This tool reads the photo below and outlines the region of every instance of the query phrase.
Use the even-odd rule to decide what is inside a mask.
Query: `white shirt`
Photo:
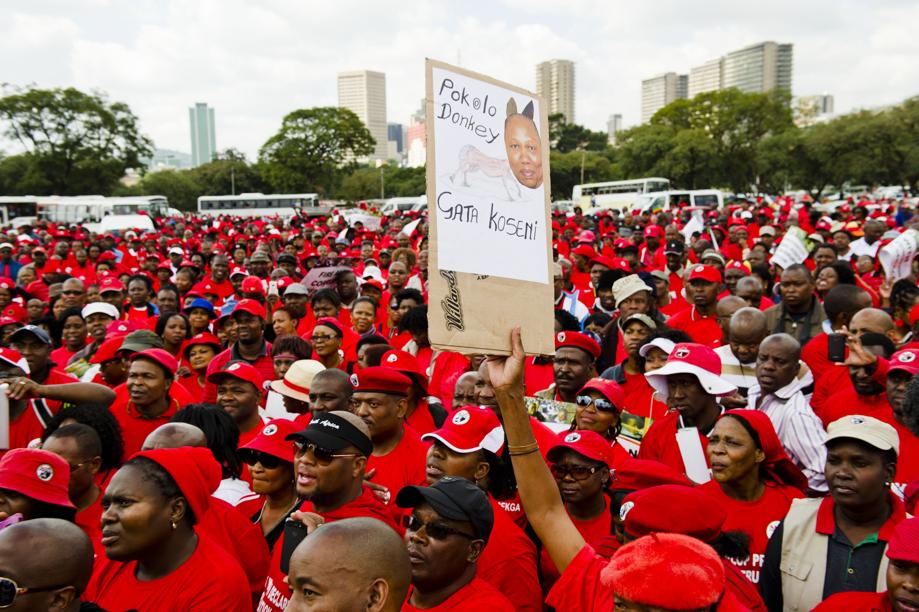
[[[826,492],[828,489],[824,474],[826,459],[825,439],[826,435],[820,420],[814,413],[802,390],[802,385],[807,381],[797,379],[773,393],[765,396],[760,400],[762,391],[758,383],[751,387],[748,394],[748,408],[761,410],[769,417],[783,446],[792,460],[803,472],[807,478],[810,488],[816,491]]]
[[[862,237],[850,243],[849,254],[858,256],[867,255],[872,257],[876,257],[882,241],[877,240],[872,244],[868,244],[864,237]]]
[[[743,397],[747,397],[750,388],[757,384],[755,373],[756,362],[741,363],[732,350],[729,343],[714,349],[715,353],[719,356],[722,364],[722,370],[721,377],[735,386]],[[804,393],[805,399],[809,402],[813,394],[814,382],[813,375],[806,363],[800,360],[798,373],[796,377],[799,384],[798,388]]]

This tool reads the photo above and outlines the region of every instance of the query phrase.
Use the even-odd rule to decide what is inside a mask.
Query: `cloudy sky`
[[[237,147],[253,158],[264,141],[277,130],[283,115],[296,108],[337,104],[336,74],[342,70],[371,69],[387,73],[388,121],[406,123],[423,98],[425,56],[448,61],[529,88],[535,88],[534,64],[549,58],[573,59],[577,64],[576,121],[601,131],[610,113],[621,113],[627,126],[639,122],[640,80],[665,71],[682,71],[735,49],[764,40],[794,43],[793,94],[834,93],[837,112],[888,104],[919,94],[919,38],[919,4],[913,0],[775,0],[764,2],[653,0],[624,2],[617,0],[366,1],[346,0],[33,0],[29,2],[0,0],[4,18],[0,23],[0,80],[17,85],[66,86],[101,90],[131,106],[158,147],[190,151],[187,107],[200,100],[216,107],[217,148]]]

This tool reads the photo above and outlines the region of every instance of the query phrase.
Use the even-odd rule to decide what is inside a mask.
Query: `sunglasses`
[[[13,580],[9,578],[0,577],[0,608],[7,608],[13,605],[18,596],[32,593],[45,592],[63,588],[69,585],[61,585],[42,587],[31,588],[21,587]]]
[[[550,470],[553,476],[557,480],[562,480],[569,475],[576,481],[581,481],[585,480],[598,471],[598,466],[567,465],[557,464],[550,464]]]
[[[333,451],[316,445],[315,443],[309,442],[295,441],[294,444],[297,450],[295,455],[301,456],[307,452],[311,453],[319,465],[329,465],[335,458],[348,457],[355,457],[360,455],[356,453],[342,454],[337,454]]]
[[[618,410],[614,404],[608,400],[603,398],[599,398],[595,399],[589,396],[583,395],[576,396],[576,404],[579,406],[586,407],[593,403],[597,410],[601,412],[618,412]]]
[[[471,540],[475,539],[475,536],[460,531],[441,524],[430,522],[424,523],[414,515],[407,515],[402,517],[402,525],[406,531],[417,532],[423,528],[426,535],[432,539],[441,541],[445,540],[451,535],[456,535]]]
[[[275,469],[281,465],[282,459],[266,453],[254,451],[249,451],[240,453],[241,458],[248,466],[254,466],[259,463],[266,469]]]

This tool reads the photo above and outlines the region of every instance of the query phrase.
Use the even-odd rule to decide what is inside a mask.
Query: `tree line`
[[[256,192],[317,192],[324,198],[350,200],[419,195],[425,192],[424,168],[370,167],[358,162],[372,153],[375,141],[356,115],[345,108],[321,107],[295,110],[284,117],[277,132],[266,141],[253,162],[233,148],[219,153],[213,161],[192,169],[146,171],[145,164],[153,155],[153,141],[141,132],[138,118],[125,103],[110,101],[104,93],[65,89],[17,88],[6,85],[0,102],[0,121],[5,139],[17,143],[21,152],[0,157],[0,192],[7,195],[162,194],[179,209],[195,210],[198,195]],[[648,123],[618,133],[615,147],[608,143],[606,134],[565,122],[561,115],[551,115],[549,126],[552,199],[568,199],[575,184],[655,175],[667,178],[678,188],[725,188],[736,192],[808,189],[816,198],[829,187],[847,183],[907,185],[919,189],[919,95],[884,110],[856,112],[807,127],[796,127],[787,93],[755,94],[728,89],[673,102],[657,112]],[[138,184],[127,188],[120,181],[127,169],[139,169],[143,175]]]

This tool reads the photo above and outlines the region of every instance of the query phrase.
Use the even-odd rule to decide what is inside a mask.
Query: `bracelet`
[[[524,445],[516,446],[508,445],[507,448],[510,455],[513,456],[521,454],[527,454],[539,449],[537,441],[532,442]]]
[[[512,457],[527,455],[534,453],[538,451],[538,448],[532,448],[532,449],[525,451],[517,452],[509,451],[509,455]]]

